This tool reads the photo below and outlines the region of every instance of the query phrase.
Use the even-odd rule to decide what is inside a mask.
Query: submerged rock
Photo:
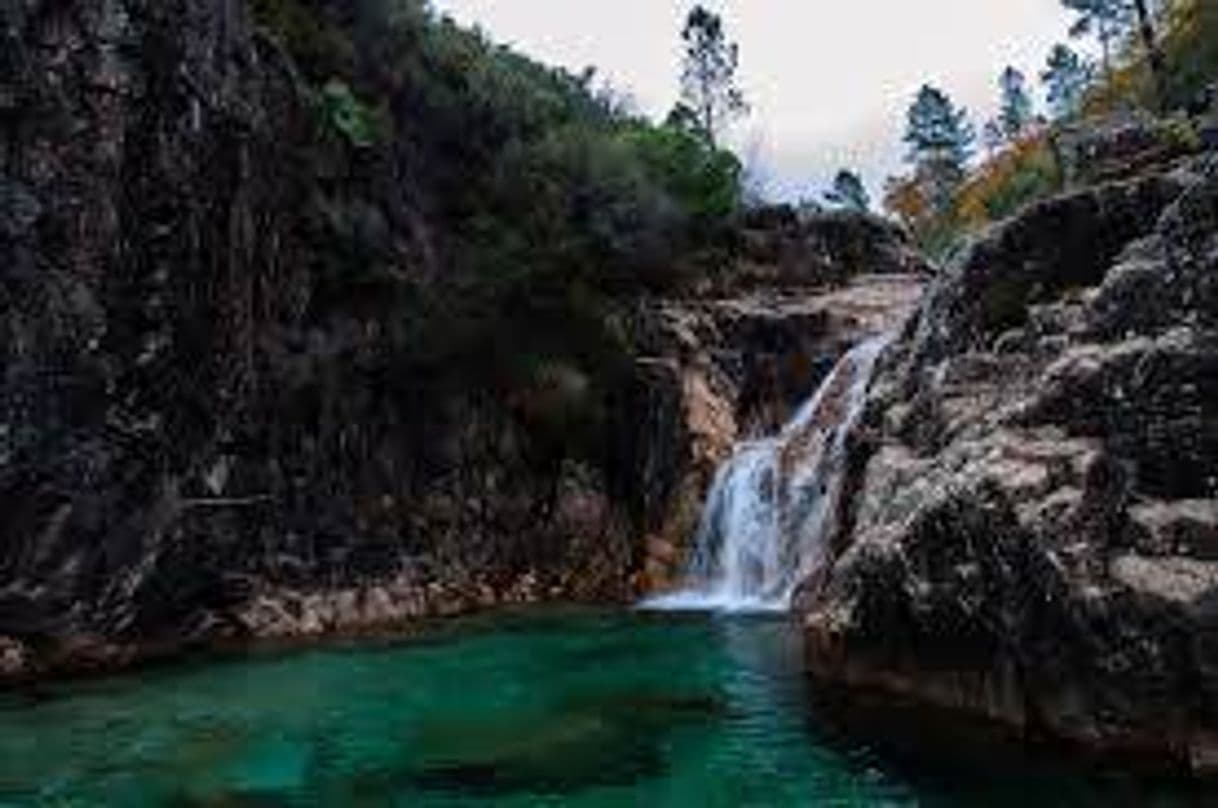
[[[1218,564],[1214,546],[1218,485],[1218,165],[1212,158],[1163,175],[1104,185],[1040,204],[983,235],[933,286],[917,317],[881,364],[863,421],[853,437],[856,494],[835,539],[836,559],[801,595],[810,667],[818,676],[995,719],[1027,733],[1077,740],[1090,747],[1202,768],[1213,767],[1218,733]]]
[[[17,678],[29,673],[29,658],[28,651],[23,644],[9,637],[0,636],[0,677],[7,678]]]

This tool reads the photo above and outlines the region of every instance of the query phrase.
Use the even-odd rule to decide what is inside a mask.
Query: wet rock
[[[1218,500],[1182,500],[1153,502],[1131,507],[1129,514],[1132,528],[1138,533],[1134,545],[1140,554],[1148,556],[1178,556],[1218,562]]]
[[[638,314],[642,349],[658,355],[638,360],[630,402],[620,410],[630,419],[625,442],[623,489],[636,499],[635,517],[645,536],[634,586],[644,593],[667,589],[679,581],[714,474],[739,440],[775,433],[819,385],[848,349],[865,337],[897,328],[911,312],[926,285],[925,276],[902,274],[866,274],[835,288],[807,290],[801,295],[773,292],[738,297],[665,301]]]
[[[0,679],[15,679],[29,673],[29,652],[23,644],[12,638],[0,636]]]
[[[1218,562],[1206,561],[1175,557],[1152,558],[1131,554],[1115,558],[1111,565],[1111,572],[1114,578],[1139,595],[1164,601],[1177,603],[1189,608],[1202,608],[1206,601],[1218,597]]]

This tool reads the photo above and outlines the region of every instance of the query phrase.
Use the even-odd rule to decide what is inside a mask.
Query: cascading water
[[[888,340],[877,336],[860,343],[841,359],[815,394],[775,437],[742,443],[719,470],[706,500],[683,590],[644,601],[643,608],[666,610],[778,611],[788,609],[795,588],[821,564],[825,538],[830,530],[844,476],[845,438],[860,415],[877,358]]]

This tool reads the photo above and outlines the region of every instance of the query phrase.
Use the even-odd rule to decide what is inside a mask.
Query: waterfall
[[[877,336],[860,343],[840,360],[813,396],[775,436],[738,445],[731,458],[720,467],[706,500],[682,590],[644,601],[643,608],[663,610],[736,611],[780,611],[788,608],[794,589],[822,563],[825,539],[831,529],[844,476],[845,438],[861,414],[876,360],[889,339]]]

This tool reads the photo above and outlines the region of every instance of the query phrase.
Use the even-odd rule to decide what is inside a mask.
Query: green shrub
[[[312,308],[320,318],[333,313],[380,317],[377,378],[414,407],[424,397],[488,390],[510,405],[548,463],[568,452],[593,457],[604,448],[605,402],[630,368],[629,354],[614,319],[639,294],[670,287],[720,247],[721,231],[740,205],[740,166],[736,158],[674,127],[658,127],[632,117],[589,90],[588,78],[544,66],[425,10],[418,0],[251,0],[255,19],[289,52],[312,87],[322,137],[301,160],[314,175]]]
[[[1022,138],[998,152],[972,171],[967,181],[957,193],[955,208],[961,224],[972,229],[1010,215],[1027,203],[1054,193],[1062,187],[1062,175],[1049,138],[1045,133]]]
[[[655,127],[637,124],[627,129],[623,137],[636,151],[649,172],[693,218],[700,222],[711,222],[725,219],[737,211],[741,203],[741,164],[734,154],[715,148],[704,139],[674,126]]]
[[[342,137],[351,145],[357,147],[369,147],[388,139],[390,126],[385,114],[358,99],[346,83],[338,78],[330,78],[317,95],[317,107],[324,123],[329,129]]]

